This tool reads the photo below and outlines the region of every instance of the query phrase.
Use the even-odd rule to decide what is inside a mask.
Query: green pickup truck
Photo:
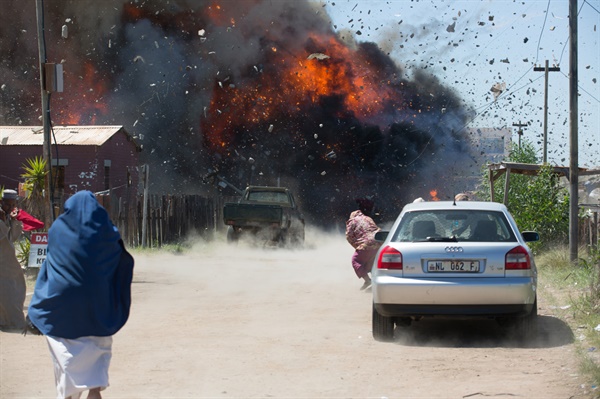
[[[305,235],[305,220],[295,201],[292,193],[286,187],[250,186],[243,192],[240,201],[224,203],[223,214],[224,223],[228,226],[227,239],[230,243],[236,242],[244,235],[282,246],[295,247],[303,246]]]

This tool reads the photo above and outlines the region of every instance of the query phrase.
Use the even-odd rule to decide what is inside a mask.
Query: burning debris
[[[409,80],[401,67],[373,43],[363,42],[350,46],[337,35],[320,6],[304,1],[211,2],[182,0],[165,3],[157,0],[112,2],[110,6],[76,0],[46,2],[47,44],[53,58],[65,60],[65,91],[51,100],[54,124],[122,124],[142,141],[144,161],[157,165],[153,190],[202,191],[201,177],[208,169],[218,170],[239,188],[249,184],[280,184],[292,188],[309,213],[309,221],[325,224],[346,218],[355,197],[377,192],[378,207],[392,216],[435,178],[441,194],[468,157],[463,129],[469,112],[452,90],[431,76],[417,70]],[[3,89],[2,96],[13,104],[2,115],[3,124],[37,120],[39,85],[31,73],[24,75],[37,56],[37,50],[30,46],[34,33],[24,33],[15,38],[21,46],[2,44],[4,58],[1,69],[17,83]],[[26,4],[20,29],[35,33],[34,5]],[[4,14],[0,30],[3,36],[14,29],[17,19]],[[70,17],[68,35],[50,21],[62,21]],[[9,0],[8,9],[17,9],[15,0]]]
[[[319,60],[323,60],[331,58],[328,55],[320,53],[312,53],[314,54],[310,54],[307,58],[308,60],[315,59]]]

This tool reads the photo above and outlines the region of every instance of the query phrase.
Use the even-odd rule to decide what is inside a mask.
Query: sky
[[[424,68],[447,85],[453,86],[466,105],[476,110],[467,128],[512,128],[514,142],[518,142],[517,128],[512,124],[526,124],[522,138],[534,145],[541,161],[543,153],[545,72],[535,71],[534,67],[544,67],[547,59],[550,67],[558,66],[561,70],[548,73],[548,124],[547,159],[549,163],[568,166],[570,162],[569,79],[569,2],[565,0],[508,1],[504,0],[430,1],[395,0],[389,1],[328,0],[321,3],[333,22],[334,28],[349,40],[374,42],[404,68],[405,73],[410,76],[412,70]],[[578,155],[580,168],[600,168],[600,42],[600,0],[578,0],[578,102],[579,118]],[[496,97],[490,89],[494,86],[506,89]]]

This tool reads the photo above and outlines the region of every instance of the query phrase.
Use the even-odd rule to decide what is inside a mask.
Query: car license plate
[[[427,262],[427,268],[428,272],[464,272],[468,273],[475,272],[479,272],[479,261],[465,260],[437,260],[433,261],[431,260]]]

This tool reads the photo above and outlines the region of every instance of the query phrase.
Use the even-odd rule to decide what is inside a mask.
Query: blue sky
[[[549,73],[548,101],[548,163],[569,166],[569,136],[570,132],[569,109],[569,2],[565,0],[504,1],[500,0],[441,1],[437,0],[421,1],[400,0],[392,1],[326,0],[322,3],[333,22],[335,29],[348,39],[375,42],[399,64],[409,77],[413,69],[425,68],[447,85],[453,87],[467,105],[475,109],[477,114],[467,127],[512,128],[513,123],[527,123],[523,137],[535,146],[541,159],[543,155],[543,137],[545,74],[534,70],[534,66],[543,67],[547,59],[550,66],[558,66],[561,71]],[[600,0],[578,0],[579,128],[579,167],[600,168]],[[491,89],[494,84],[505,84],[506,90],[495,99]],[[515,129],[513,140],[518,141]]]

